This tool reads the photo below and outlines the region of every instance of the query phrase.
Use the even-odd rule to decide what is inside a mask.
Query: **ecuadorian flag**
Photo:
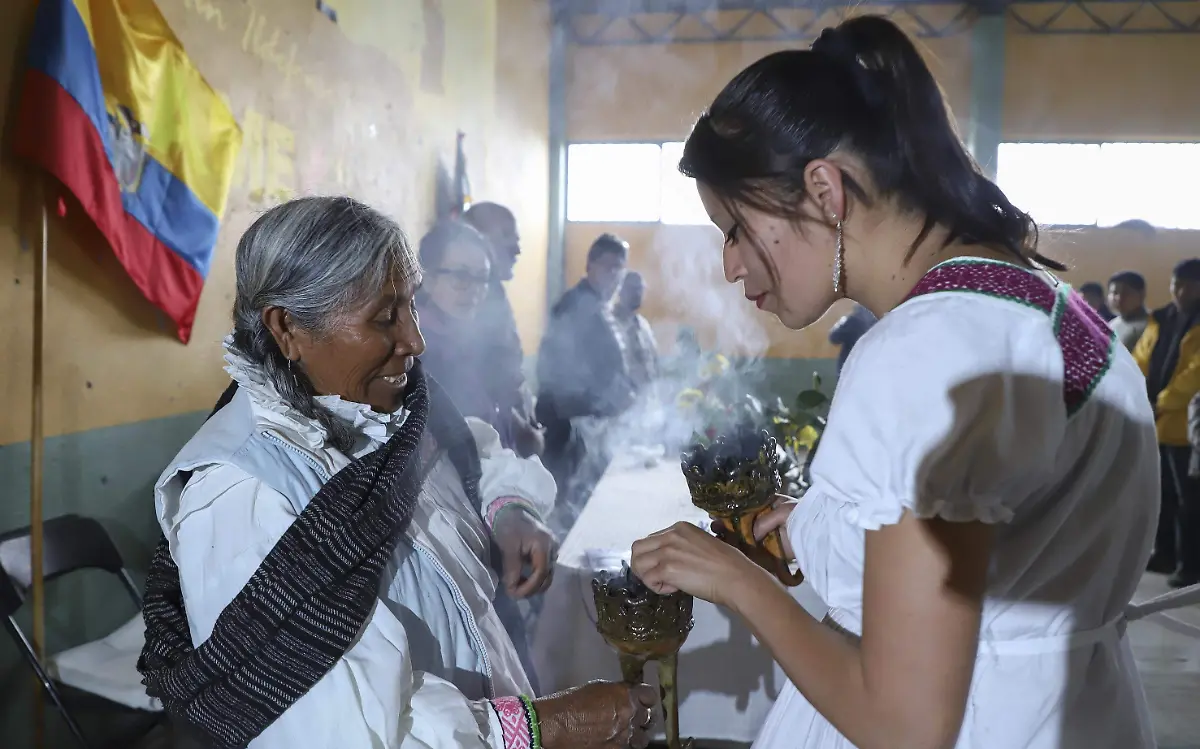
[[[175,322],[180,340],[188,342],[202,288],[210,265],[242,135],[227,105],[198,73],[152,0],[41,0],[29,46],[28,67],[17,112],[14,142],[16,153],[50,172],[72,192],[112,246],[113,251],[143,294]]]

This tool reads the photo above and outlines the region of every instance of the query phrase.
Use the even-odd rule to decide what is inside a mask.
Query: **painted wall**
[[[1194,34],[1091,36],[1030,35],[1010,26],[1006,49],[1003,136],[1007,140],[1085,141],[1108,140],[1192,141],[1200,139],[1200,102],[1194,82],[1200,74],[1200,38]],[[569,140],[576,142],[683,140],[696,117],[731,77],[759,57],[795,44],[727,43],[572,47],[569,68]],[[708,258],[718,252],[720,240],[715,230],[652,224],[571,223],[567,226],[566,275],[571,284],[583,273],[588,246],[600,232],[613,231],[632,242],[632,266],[647,274],[650,286],[646,313],[657,326],[669,332],[680,322],[697,320],[707,340],[749,339],[752,351],[774,358],[809,359],[836,355],[826,339],[828,327],[847,311],[845,303],[835,306],[822,322],[807,331],[786,331],[770,316],[756,312],[740,313],[732,332],[727,330],[728,302],[711,303],[715,295],[725,299],[717,261]],[[1166,301],[1169,270],[1182,258],[1200,255],[1200,232],[1161,232],[1149,242],[1115,229],[1044,233],[1043,248],[1050,256],[1069,261],[1073,270],[1066,277],[1073,282],[1107,279],[1115,270],[1136,269],[1147,276],[1152,304]],[[969,112],[971,77],[970,36],[965,33],[942,39],[920,40],[920,45],[961,124]],[[679,275],[677,268],[688,257],[696,257],[709,271],[707,276]]]
[[[227,331],[234,287],[232,264],[236,239],[260,212],[296,194],[349,193],[397,217],[415,242],[433,219],[435,174],[439,161],[452,165],[456,130],[464,130],[474,198],[511,205],[522,228],[524,253],[509,288],[523,340],[534,349],[543,323],[548,206],[547,87],[548,14],[539,0],[331,0],[339,19],[333,24],[307,0],[157,0],[160,8],[201,71],[228,100],[245,133],[245,146],[190,346],[179,345],[161,316],[141,297],[86,219],[68,199],[68,217],[51,219],[45,391],[47,444],[46,515],[75,511],[101,518],[139,578],[158,534],[150,499],[153,479],[194,430],[228,380],[221,368],[220,341]],[[0,421],[0,531],[28,524],[29,420],[32,308],[32,239],[38,222],[30,171],[10,158],[5,123],[18,91],[26,38],[36,0],[8,0],[0,30],[0,208],[0,391],[7,395]],[[104,602],[117,590],[94,581],[63,581],[49,587],[48,636],[52,650],[101,635],[132,612]],[[0,733],[4,747],[27,747],[29,677],[6,638],[0,637]]]

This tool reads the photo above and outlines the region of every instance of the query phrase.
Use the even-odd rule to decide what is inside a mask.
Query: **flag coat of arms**
[[[211,263],[242,134],[226,103],[200,75],[152,0],[41,0],[29,45],[28,63],[16,116],[14,146],[17,154],[49,172],[74,194],[141,292],[175,323],[180,341],[189,341],[200,294]]]

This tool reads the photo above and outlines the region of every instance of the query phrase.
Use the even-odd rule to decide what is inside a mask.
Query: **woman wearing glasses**
[[[482,360],[486,350],[477,336],[478,327],[473,324],[486,296],[491,270],[487,239],[470,225],[457,219],[439,221],[420,241],[419,253],[424,279],[418,298],[418,308],[427,347],[421,358],[427,372],[440,382],[463,415],[484,420],[496,429],[506,447],[517,448],[512,411],[521,407],[519,400],[520,382],[497,382],[495,369]]]

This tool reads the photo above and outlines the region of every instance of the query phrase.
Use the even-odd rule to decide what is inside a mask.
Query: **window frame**
[[[628,139],[624,140],[592,140],[572,141],[567,144],[565,199],[567,214],[566,223],[619,224],[679,226],[707,226],[709,221],[664,221],[664,209],[667,181],[663,156],[664,146],[686,141]],[[659,160],[658,206],[654,218],[586,219],[570,219],[571,150],[572,146],[633,146],[657,146]],[[1200,141],[1078,140],[1056,139],[1052,140],[1005,140],[1000,145],[1000,150],[1007,146],[1097,146],[1096,169],[1103,172],[1104,146],[1193,146],[1200,151]],[[1142,218],[1135,215],[1115,220],[1105,214],[1109,208],[1104,200],[1094,197],[1089,199],[1097,201],[1096,215],[1092,223],[1071,223],[1039,220],[1036,205],[1029,205],[1018,196],[1014,202],[1020,210],[1027,210],[1040,227],[1059,229],[1110,229],[1125,221]],[[1200,220],[1193,226],[1164,226],[1148,219],[1143,219],[1156,228],[1171,231],[1200,231]],[[1099,191],[1110,189],[1109,185],[1124,182],[1123,177],[1115,176],[1090,189]],[[1014,198],[999,180],[1002,164],[997,153],[997,183],[1009,198]],[[1200,177],[1196,177],[1197,191],[1200,195]],[[1096,185],[1097,178],[1085,181],[1090,185]]]
[[[565,199],[566,207],[566,224],[615,224],[681,226],[702,226],[711,225],[706,214],[702,221],[695,215],[696,221],[664,221],[665,188],[668,184],[663,154],[665,146],[669,144],[683,144],[684,140],[648,140],[631,139],[627,140],[590,140],[572,141],[567,143]],[[656,146],[658,150],[658,204],[654,219],[641,219],[631,218],[606,220],[600,219],[570,219],[571,160],[570,156],[571,148],[576,146]],[[687,179],[680,174],[681,179]]]
[[[1037,206],[1032,206],[1018,196],[1014,199],[1009,189],[999,181],[1000,157],[997,153],[997,184],[1009,199],[1013,200],[1018,209],[1028,211],[1039,227],[1068,230],[1085,229],[1112,229],[1129,220],[1144,220],[1157,230],[1172,231],[1200,231],[1200,219],[1192,226],[1165,226],[1139,215],[1129,215],[1115,219],[1110,214],[1108,202],[1098,196],[1095,220],[1091,223],[1070,223],[1039,220],[1036,210]],[[1000,145],[1001,150],[1006,146],[1097,146],[1097,172],[1104,172],[1104,155],[1106,146],[1192,146],[1200,154],[1200,141],[1177,140],[1167,141],[1103,140],[1078,140],[1057,139],[1053,140],[1004,140]],[[1114,186],[1126,181],[1122,175],[1098,178],[1104,181],[1092,188],[1099,193],[1116,190]],[[1196,179],[1197,191],[1200,195],[1200,179]]]

